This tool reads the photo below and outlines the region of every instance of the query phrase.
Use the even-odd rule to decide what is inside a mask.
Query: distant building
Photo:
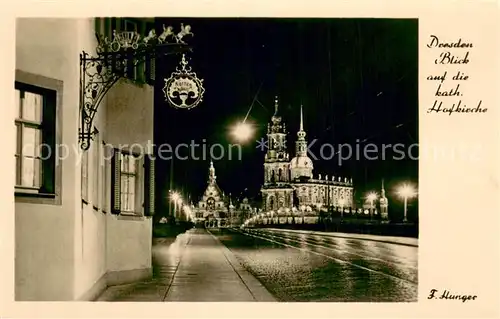
[[[275,103],[275,112],[268,126],[268,147],[264,163],[264,183],[261,189],[263,203],[262,208],[267,215],[282,216],[289,216],[291,211],[308,211],[312,215],[317,215],[320,210],[332,207],[343,209],[354,208],[352,179],[324,175],[323,179],[320,173],[316,179],[313,175],[313,161],[308,157],[306,135],[303,124],[302,106],[300,118],[300,129],[297,134],[296,149],[296,156],[290,160],[286,144],[287,130],[278,113],[278,99]]]
[[[233,203],[231,196],[226,196],[217,184],[215,170],[212,160],[210,163],[209,172],[208,185],[196,207],[194,207],[194,222],[199,225],[209,228],[216,228],[233,227],[241,225],[255,210],[250,206],[248,198],[244,198],[240,203],[235,202]]]

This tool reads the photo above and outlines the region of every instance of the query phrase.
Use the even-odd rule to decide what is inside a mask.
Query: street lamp
[[[175,202],[180,198],[180,194],[177,192],[173,191],[170,196],[171,200]]]
[[[246,119],[241,122],[235,125],[232,130],[232,134],[235,139],[240,142],[244,142],[248,140],[253,136],[254,130],[254,129],[251,124],[247,123]]]
[[[369,193],[368,193],[366,198],[367,198],[370,203],[370,219],[372,219],[374,204],[374,202],[377,198],[378,197],[376,193],[375,192],[371,192]]]
[[[182,198],[180,198],[177,200],[177,204],[179,209],[179,216],[180,220],[183,220],[184,217],[183,214],[184,213],[183,208],[184,207]]]
[[[403,222],[407,222],[407,202],[408,198],[411,198],[416,195],[416,191],[414,189],[412,185],[406,183],[399,187],[398,193],[404,200],[404,215]]]
[[[181,203],[182,203],[182,201],[181,197],[179,193],[175,191],[173,191],[170,196],[171,201],[174,203],[174,216],[177,215],[177,205]]]

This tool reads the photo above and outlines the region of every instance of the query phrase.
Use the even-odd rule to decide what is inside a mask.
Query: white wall
[[[107,267],[108,271],[118,271],[143,269],[151,267],[152,224],[151,219],[141,220],[108,214],[107,223]]]
[[[136,152],[151,153],[150,147],[153,142],[153,90],[151,86],[131,84],[128,80],[121,79],[111,88],[106,97],[106,126],[105,137],[106,143],[119,148],[129,149]],[[106,244],[107,268],[108,272],[115,272],[131,270],[143,270],[151,268],[152,228],[152,218],[123,217],[123,216],[108,215],[107,222],[107,240]],[[142,168],[138,176],[142,191],[144,191],[144,172]],[[139,195],[137,205],[141,208],[144,197]],[[124,277],[124,282],[129,281]],[[108,176],[109,181],[112,176]]]
[[[74,300],[87,295],[108,272],[151,268],[151,228],[152,222],[150,218],[122,219],[104,212],[102,208],[109,207],[110,170],[107,171],[106,181],[99,181],[100,192],[107,195],[94,200],[92,191],[94,175],[93,162],[94,141],[89,152],[89,204],[81,204],[81,177],[80,150],[77,137],[79,122],[79,54],[84,50],[91,54],[95,48],[94,19],[61,19],[28,18],[18,19],[16,35],[16,69],[60,80],[64,82],[62,112],[62,143],[68,146],[70,151],[66,159],[62,162],[62,206],[31,204],[16,202],[15,211],[16,240],[15,245],[16,259],[15,266],[16,300]],[[108,96],[99,107],[94,123],[100,132],[101,139],[108,143],[145,144],[153,138],[153,96],[151,87],[127,89],[130,84],[121,84],[125,89],[121,90],[119,85],[108,93],[115,94],[111,100]],[[107,109],[107,101],[113,102],[114,97],[118,101],[112,104],[111,110]]]
[[[118,147],[120,144],[127,145],[137,144],[145,146],[153,142],[153,104],[154,96],[152,87],[147,85],[138,85],[132,84],[124,79],[122,79],[110,89],[106,96],[107,104],[107,118],[106,141]]]
[[[95,140],[88,151],[88,203],[82,203],[81,198],[81,166],[78,164],[77,173],[79,178],[75,180],[77,190],[74,226],[74,276],[73,299],[79,298],[92,288],[94,284],[106,274],[106,219],[99,201],[93,197],[94,178],[96,178],[94,171],[94,166],[101,164],[94,162],[94,153],[100,145]],[[78,19],[77,26],[79,30],[79,36],[76,41],[79,55],[82,50],[90,54],[95,55],[96,40],[94,33],[94,19]],[[93,123],[102,135],[105,128],[105,115],[106,103],[101,103]],[[99,188],[105,187],[105,183],[99,180]],[[98,208],[96,211],[93,206]]]
[[[16,258],[15,266],[16,300],[69,300],[73,298],[72,286],[73,278],[74,227],[76,195],[78,191],[76,180],[80,181],[75,166],[76,159],[75,152],[71,151],[67,160],[61,162],[63,172],[62,185],[62,206],[29,204],[16,202],[15,210]],[[74,40],[78,30],[76,20],[54,19],[18,19],[16,29],[16,69],[64,81],[62,112],[63,116],[62,143],[71,146],[76,146],[77,138],[78,101],[79,53]]]

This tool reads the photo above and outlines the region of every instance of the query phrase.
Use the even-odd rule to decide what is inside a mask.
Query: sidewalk
[[[161,240],[153,246],[154,274],[153,278],[146,282],[121,286],[109,287],[100,297],[98,301],[233,301],[275,301],[274,297],[261,285],[259,281],[246,271],[233,255],[215,236],[203,229],[192,229],[177,237],[173,242],[167,239]]]

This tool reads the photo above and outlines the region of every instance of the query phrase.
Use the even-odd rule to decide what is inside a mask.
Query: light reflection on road
[[[417,301],[417,292],[418,272],[417,268],[418,248],[414,247],[366,240],[325,236],[314,234],[295,233],[261,229],[246,232],[228,231],[221,240],[237,257],[244,266],[258,278],[280,301],[386,301]]]

